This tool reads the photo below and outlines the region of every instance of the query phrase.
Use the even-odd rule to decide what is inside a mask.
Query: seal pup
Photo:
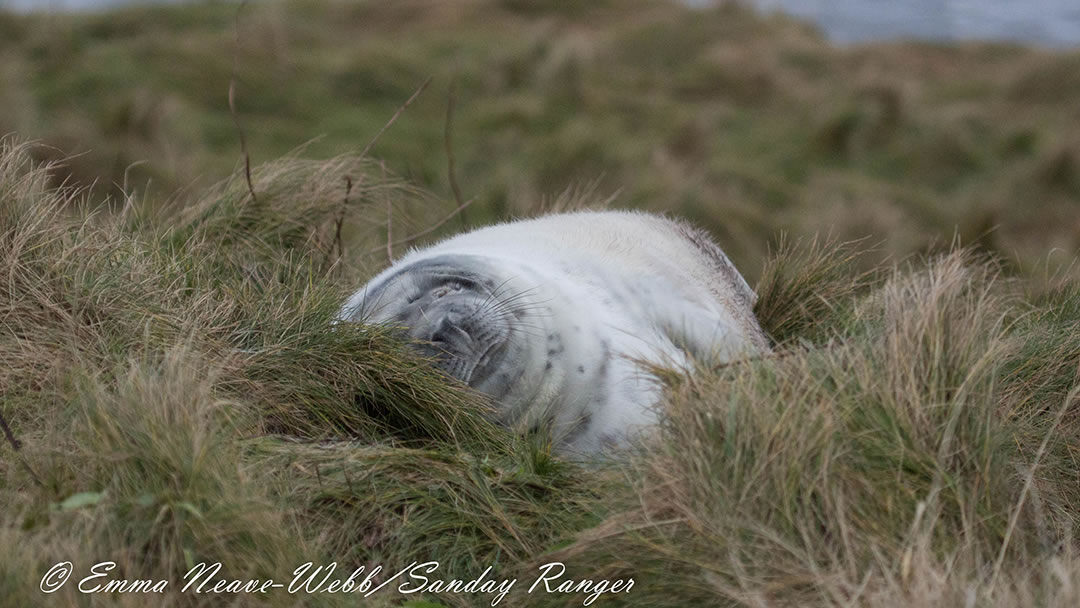
[[[708,234],[684,222],[642,212],[584,211],[510,222],[474,230],[408,253],[352,295],[339,312],[338,321],[390,324],[404,329],[413,344],[447,374],[490,396],[495,401],[497,422],[523,430],[550,423],[557,450],[564,454],[585,454],[625,442],[634,432],[656,423],[660,387],[642,368],[642,363],[688,367],[692,358],[721,362],[769,351],[768,341],[752,312],[756,295]]]

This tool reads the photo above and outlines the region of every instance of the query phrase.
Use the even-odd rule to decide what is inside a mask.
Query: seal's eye
[[[452,293],[462,290],[462,285],[455,282],[453,283],[447,283],[435,288],[432,292],[432,296],[435,298],[440,298]]]

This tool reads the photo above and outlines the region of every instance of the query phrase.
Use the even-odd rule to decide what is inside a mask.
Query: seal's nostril
[[[450,323],[450,329],[453,333],[455,335],[469,345],[473,342],[472,335],[467,331],[458,325]]]
[[[441,344],[449,343],[453,336],[452,324],[450,323],[448,319],[444,318],[438,325],[428,341]]]
[[[452,315],[444,318],[429,339],[430,342],[437,343],[450,343],[454,341],[463,341],[467,343],[472,343],[472,336],[465,330],[451,320]]]

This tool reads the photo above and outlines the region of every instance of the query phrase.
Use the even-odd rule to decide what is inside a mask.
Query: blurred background
[[[744,0],[745,4],[767,11],[779,11],[803,17],[819,25],[836,42],[868,41],[890,37],[912,37],[947,40],[970,39],[996,39],[1050,45],[1070,46],[1080,42],[1080,6],[1072,0],[1036,0],[1020,3],[1009,0],[909,0],[902,2],[881,0]],[[0,6],[22,11],[36,10],[57,11],[82,10],[98,10],[125,5],[155,2],[182,2],[186,0],[0,0]],[[683,0],[690,7],[706,8],[718,4],[718,0]]]
[[[780,234],[868,239],[882,257],[900,258],[949,246],[955,239],[1000,256],[1011,271],[1037,275],[1070,264],[1080,247],[1080,9],[1075,0],[1040,0],[1021,4],[1004,0],[841,0],[728,2],[644,0],[397,0],[393,2],[276,0],[251,1],[239,12],[237,2],[127,2],[119,0],[0,0],[0,132],[38,140],[41,160],[63,160],[56,182],[91,187],[97,200],[120,200],[125,192],[155,204],[185,200],[236,170],[242,156],[226,93],[235,74],[237,112],[253,163],[267,162],[302,147],[303,157],[322,158],[359,151],[428,77],[432,82],[370,151],[392,172],[454,203],[448,178],[447,109],[453,105],[451,151],[462,195],[475,201],[467,217],[474,225],[527,213],[565,192],[588,192],[598,200],[616,194],[615,206],[676,212],[708,227],[751,278]]]

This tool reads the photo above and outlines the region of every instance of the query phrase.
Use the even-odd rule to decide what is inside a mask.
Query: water
[[[934,40],[959,40],[978,39],[1022,42],[1048,46],[1080,46],[1080,0],[762,0],[749,0],[763,11],[780,11],[801,16],[818,24],[832,40],[842,43],[901,38],[914,38]]]
[[[831,39],[841,44],[882,39],[909,38],[940,40],[988,39],[1022,42],[1048,46],[1080,46],[1080,0],[745,0],[765,11],[781,11],[803,17],[818,24]],[[0,0],[0,5],[17,10],[93,10],[127,3],[171,0]],[[698,6],[707,5],[718,0],[682,0],[688,4]]]

